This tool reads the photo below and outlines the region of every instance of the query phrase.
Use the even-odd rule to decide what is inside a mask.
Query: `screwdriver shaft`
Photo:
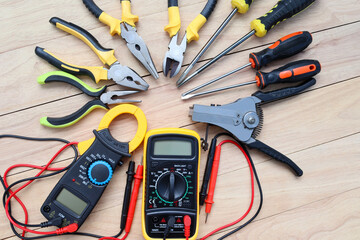
[[[182,83],[182,82],[190,71],[198,61],[200,58],[207,50],[214,41],[226,26],[227,25],[238,10],[238,8],[234,8],[233,10],[223,22],[212,36],[204,46],[201,50],[195,57],[190,64],[184,71],[180,77],[177,82],[178,85]]]
[[[182,96],[184,96],[188,94],[198,90],[213,83],[222,79],[226,77],[243,69],[247,67],[251,66],[251,63],[248,63],[227,73],[216,78],[210,81],[196,87],[182,94]]]
[[[183,85],[190,80],[207,68],[218,60],[236,47],[245,41],[253,35],[255,34],[255,30],[251,30],[250,32],[234,43],[219,54],[214,58],[195,71],[195,72],[185,79],[184,78],[183,82],[177,84],[178,88],[179,87]]]
[[[206,91],[198,93],[192,94],[188,94],[182,97],[183,100],[189,99],[195,97],[204,95],[221,91],[230,89],[239,87],[256,83],[258,81],[249,81],[251,82],[247,82],[233,85],[220,88]]]

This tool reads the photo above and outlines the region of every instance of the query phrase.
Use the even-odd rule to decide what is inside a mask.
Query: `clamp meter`
[[[46,199],[41,208],[41,213],[49,220],[59,217],[63,218],[61,228],[75,222],[80,227],[97,203],[111,179],[114,171],[117,165],[122,165],[121,158],[124,156],[131,156],[130,153],[136,149],[141,143],[146,133],[147,125],[145,116],[141,109],[133,105],[127,104],[123,104],[113,108],[105,114],[101,121],[98,129],[94,131],[95,137],[86,141],[80,142],[78,146],[81,157],[69,169],[59,181]],[[126,113],[134,115],[138,122],[138,129],[135,137],[128,143],[119,142],[111,136],[108,127],[113,119],[119,115]]]
[[[184,216],[188,215],[191,219],[190,234],[189,239],[196,239],[198,232],[199,216],[199,177],[200,151],[200,137],[195,131],[177,128],[163,128],[149,131],[146,135],[144,143],[144,168],[143,191],[142,216],[142,227],[143,235],[147,240],[154,239],[163,239],[169,218],[175,218],[175,223],[168,233],[167,239],[184,239]]]

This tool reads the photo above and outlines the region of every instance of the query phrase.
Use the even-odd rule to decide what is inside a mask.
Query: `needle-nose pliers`
[[[94,15],[103,23],[110,27],[110,33],[112,36],[116,34],[121,35],[122,38],[127,42],[127,46],[131,52],[143,65],[151,74],[156,80],[159,76],[156,69],[148,49],[145,43],[142,38],[138,34],[135,25],[139,18],[131,13],[131,4],[130,0],[120,0],[122,8],[122,15],[121,20],[115,18],[106,13],[95,4],[93,0],[83,0],[83,2],[93,15]]]
[[[95,109],[99,108],[107,110],[109,109],[108,104],[133,103],[138,103],[142,100],[135,100],[121,99],[120,97],[140,92],[138,91],[110,91],[106,92],[107,86],[105,86],[95,89],[91,87],[82,81],[78,78],[72,75],[65,72],[59,71],[53,71],[39,76],[37,80],[39,84],[44,84],[54,82],[61,82],[69,84],[79,89],[88,96],[95,97],[95,99],[88,102],[82,107],[73,113],[69,115],[62,117],[55,118],[51,117],[43,117],[40,119],[40,123],[45,126],[55,128],[61,128],[70,126],[74,124],[80,120]]]
[[[168,0],[168,6],[169,24],[163,29],[168,32],[171,38],[170,42],[168,46],[168,50],[165,56],[163,63],[163,72],[166,77],[170,70],[170,77],[175,76],[180,70],[183,60],[185,51],[186,51],[187,44],[194,40],[196,41],[200,38],[198,32],[208,19],[213,11],[218,0],[208,0],[204,8],[201,12],[188,26],[185,33],[185,34],[179,46],[177,43],[178,39],[178,33],[180,29],[181,25],[180,15],[178,5],[178,0]]]
[[[51,53],[43,48],[36,47],[35,52],[38,56],[44,59],[56,67],[71,74],[78,75],[84,74],[89,76],[97,83],[102,80],[112,80],[119,85],[137,90],[143,91],[147,90],[149,86],[146,81],[141,78],[135,71],[128,67],[120,64],[114,54],[114,49],[107,49],[101,46],[99,42],[86,30],[72,23],[63,20],[59,18],[54,17],[50,19],[50,23],[54,24],[58,28],[78,38],[87,44],[97,55],[101,61],[109,67],[109,69],[102,67],[93,67],[72,65],[61,60]]]

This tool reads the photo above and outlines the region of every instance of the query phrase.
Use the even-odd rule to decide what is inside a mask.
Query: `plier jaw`
[[[127,42],[127,46],[128,48],[131,52],[143,65],[150,73],[155,79],[158,79],[159,77],[153,61],[150,54],[148,49],[144,41],[137,33],[137,32],[136,28],[125,22],[122,22],[120,26],[121,26],[121,37]]]
[[[149,87],[149,84],[143,79],[133,70],[130,68],[126,66],[121,65],[119,62],[115,62],[117,63],[112,64],[109,69],[108,72],[108,79],[112,79],[113,81],[119,85],[129,88],[142,91],[146,91]]]
[[[186,33],[184,36],[179,46],[177,43],[178,41],[178,33],[172,37],[170,42],[168,46],[168,50],[165,56],[163,63],[163,71],[165,76],[168,76],[167,75],[170,70],[170,78],[171,78],[178,74],[182,65],[185,51],[186,51],[187,43],[187,38]]]

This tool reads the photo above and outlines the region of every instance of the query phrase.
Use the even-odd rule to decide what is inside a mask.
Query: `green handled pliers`
[[[118,98],[127,95],[128,95],[140,92],[135,90],[127,91],[112,91],[106,92],[107,85],[96,89],[91,87],[82,81],[78,78],[72,75],[65,72],[59,71],[53,71],[39,76],[37,80],[39,84],[42,84],[54,82],[62,82],[67,83],[79,89],[83,92],[89,96],[97,98],[96,99],[89,101],[85,105],[75,112],[69,115],[62,117],[57,118],[47,117],[43,117],[40,119],[40,123],[45,126],[55,128],[61,128],[70,126],[74,124],[80,120],[88,114],[95,109],[100,108],[105,110],[109,110],[108,104],[133,103],[138,103],[142,100],[131,100]]]

